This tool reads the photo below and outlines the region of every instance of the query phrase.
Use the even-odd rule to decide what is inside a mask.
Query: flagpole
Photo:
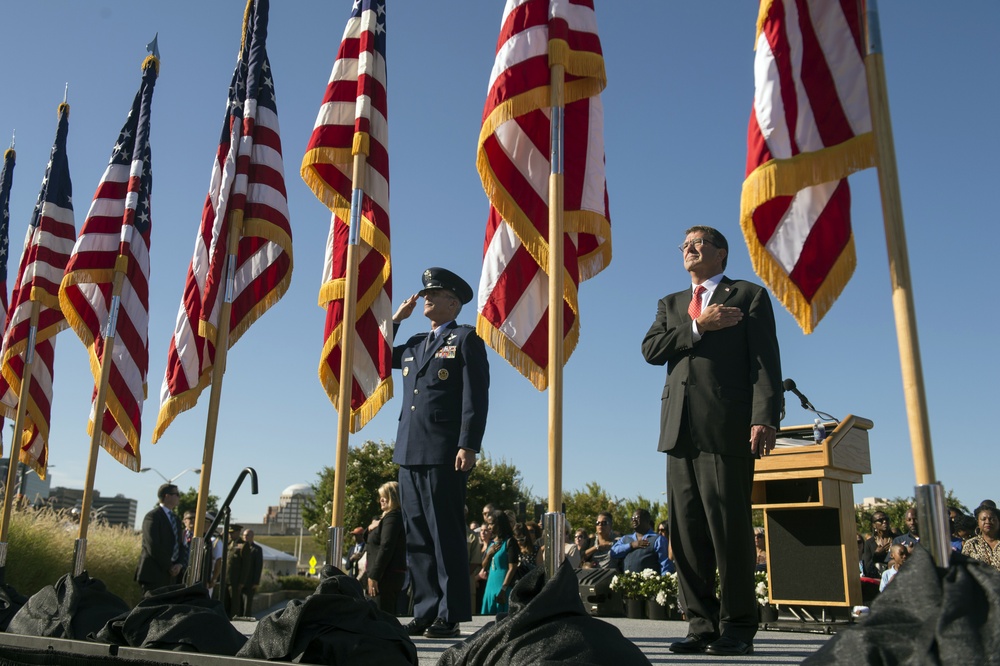
[[[867,41],[865,67],[878,160],[878,172],[892,289],[892,298],[900,356],[904,394],[917,484],[916,495],[923,544],[927,545],[939,566],[947,566],[950,555],[949,531],[943,487],[936,480],[931,443],[928,410],[923,380],[911,279],[889,106],[877,5],[877,0],[867,0],[865,18]]]
[[[230,320],[235,288],[235,276],[238,246],[243,227],[243,211],[234,211],[231,215],[227,243],[227,253],[224,300],[221,305],[214,343],[215,352],[207,423],[195,517],[194,534],[190,543],[190,559],[185,581],[190,586],[201,580],[204,561],[204,536],[207,508],[222,386],[229,346]]]
[[[128,266],[128,258],[123,250],[129,245],[133,226],[124,225],[121,232],[121,249],[115,264],[112,288],[112,297],[103,337],[103,349],[101,363],[101,372],[94,404],[95,413],[91,443],[89,452],[87,474],[83,493],[78,538],[75,544],[73,564],[73,575],[78,576],[84,572],[85,568],[87,540],[98,456],[100,447],[110,374],[114,364],[112,359],[116,340],[117,320],[124,280]]]
[[[39,301],[32,300],[29,323],[29,329],[22,372],[22,378],[8,464],[7,481],[5,485],[2,515],[0,519],[0,583],[4,583],[7,551],[7,539],[13,507],[13,491],[21,448],[19,441],[22,436],[30,388],[35,355],[35,344],[41,306]]]
[[[328,563],[339,567],[343,547],[345,528],[344,522],[349,429],[351,418],[351,391],[353,380],[354,337],[357,302],[357,277],[359,258],[357,251],[359,240],[361,205],[364,185],[364,171],[367,155],[358,151],[353,158],[352,193],[347,250],[347,263],[345,279],[344,312],[342,320],[341,354],[338,400],[338,432],[335,462],[334,491],[332,500],[331,523],[328,534]]]
[[[562,512],[563,408],[564,324],[564,239],[563,208],[564,178],[563,174],[564,102],[564,87],[565,69],[563,64],[553,64],[550,69],[551,135],[550,143],[549,212],[549,254],[548,271],[549,275],[548,360],[548,398],[549,414],[548,445],[549,453],[548,510],[544,519],[546,574],[552,578],[564,558],[565,517]]]

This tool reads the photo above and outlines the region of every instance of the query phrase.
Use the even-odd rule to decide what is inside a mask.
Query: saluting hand
[[[417,302],[418,296],[417,294],[413,294],[412,296],[404,300],[397,309],[392,318],[393,323],[398,323],[410,316],[415,308]]]

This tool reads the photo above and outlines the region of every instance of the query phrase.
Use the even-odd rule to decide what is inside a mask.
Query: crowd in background
[[[468,526],[469,565],[473,608],[484,615],[506,611],[511,587],[530,570],[545,564],[544,531],[538,522],[488,504],[482,508],[482,520],[471,520]],[[631,529],[616,530],[612,513],[603,511],[595,517],[593,528],[567,526],[563,557],[573,569],[609,568],[618,571],[640,571],[649,567],[661,573],[673,572],[667,520],[651,525],[649,512],[638,508],[631,518]],[[920,541],[920,528],[916,508],[906,511],[903,525],[893,526],[886,511],[876,510],[870,516],[871,531],[858,534],[859,571],[863,580],[881,590],[886,587]],[[373,598],[380,599],[378,583],[372,585],[371,572],[375,571],[380,581],[386,576],[381,565],[372,563],[385,561],[384,549],[391,549],[393,583],[387,588],[393,596],[393,601],[380,601],[381,607],[401,615],[408,614],[404,538],[399,528],[391,529],[392,535],[387,541],[377,519],[369,527],[354,530],[355,543],[349,556],[352,572],[362,579]],[[992,500],[985,500],[970,516],[955,508],[948,509],[953,549],[1000,569],[1000,513]],[[762,526],[754,528],[755,566],[757,571],[767,571],[766,535]],[[383,499],[384,517],[393,509],[395,502]],[[379,489],[380,496],[392,497],[391,489]]]

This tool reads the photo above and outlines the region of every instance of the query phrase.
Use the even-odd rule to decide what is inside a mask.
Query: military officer
[[[393,367],[403,370],[403,399],[393,460],[399,464],[400,503],[405,524],[407,552],[413,591],[414,618],[406,627],[409,634],[441,638],[459,636],[459,622],[471,621],[470,585],[464,514],[467,478],[482,444],[488,409],[489,369],[485,346],[473,327],[454,322],[464,305],[473,299],[473,290],[463,279],[446,269],[434,267],[423,272],[423,289],[404,301],[393,316],[394,329],[412,313],[420,296],[424,298],[423,313],[431,322],[431,331],[416,334],[393,350]]]

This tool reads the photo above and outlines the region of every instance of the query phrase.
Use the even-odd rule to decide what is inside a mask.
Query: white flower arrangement
[[[766,572],[758,571],[755,574],[755,592],[757,600],[760,605],[765,605],[769,604],[769,584],[768,575]]]

